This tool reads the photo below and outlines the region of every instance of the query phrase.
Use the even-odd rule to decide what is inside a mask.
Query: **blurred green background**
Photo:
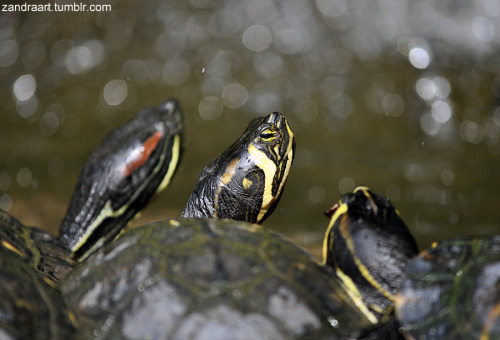
[[[252,118],[278,110],[286,115],[297,137],[296,158],[280,205],[264,225],[287,234],[298,243],[318,253],[327,221],[322,213],[345,193],[362,184],[391,199],[423,248],[432,241],[461,234],[481,234],[500,233],[500,18],[500,2],[491,0],[453,1],[406,0],[350,1],[339,0],[247,1],[192,0],[188,1],[109,1],[105,2],[89,1],[85,4],[107,5],[97,12],[0,12],[0,207],[24,222],[56,232],[84,161],[103,136],[144,107],[153,106],[170,97],[178,98],[184,110],[187,139],[183,162],[170,188],[146,209],[135,225],[158,219],[178,217],[202,168],[234,141]]]

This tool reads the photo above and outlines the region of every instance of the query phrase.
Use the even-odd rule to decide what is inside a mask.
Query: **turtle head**
[[[267,116],[252,120],[241,136],[227,149],[202,171],[196,183],[195,187],[181,216],[186,217],[196,217],[223,218],[248,221],[254,223],[260,223],[271,214],[278,202],[287,178],[295,154],[295,142],[294,135],[286,119],[282,114],[275,112]]]
[[[168,186],[180,161],[183,133],[182,113],[179,103],[172,98],[155,107],[144,109],[128,122],[114,130],[103,139],[85,163],[65,216],[61,224],[59,237],[64,246],[70,250],[74,258],[82,261],[98,248],[114,239],[128,223],[150,200],[153,196]]]
[[[343,280],[348,291],[359,298],[371,310],[379,315],[385,314],[392,309],[394,302],[394,296],[403,279],[404,269],[410,258],[417,254],[417,246],[413,237],[389,199],[376,194],[365,187],[358,187],[351,193],[344,195],[326,214],[331,218],[325,237],[323,247],[324,264],[334,267],[336,272]]]

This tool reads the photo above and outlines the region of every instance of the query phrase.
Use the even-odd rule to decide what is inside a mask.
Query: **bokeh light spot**
[[[18,170],[16,177],[17,182],[19,185],[20,186],[24,188],[28,187],[31,183],[33,179],[32,172],[27,168],[25,167]]]
[[[391,93],[385,95],[382,101],[382,106],[387,116],[398,117],[404,112],[405,106],[404,101],[399,95]]]
[[[259,52],[264,50],[268,48],[272,41],[272,37],[270,32],[265,26],[259,25],[254,25],[247,28],[244,32],[242,36],[242,42],[245,47],[250,50],[255,52]]]
[[[68,71],[73,74],[78,74],[83,73],[96,66],[101,63],[104,58],[104,49],[103,45],[100,41],[96,40],[92,40],[82,45],[71,47],[65,54],[65,59],[64,63]]]
[[[424,69],[428,67],[430,63],[430,56],[428,52],[428,51],[423,48],[419,47],[416,47],[411,49],[408,56],[410,62],[415,68],[420,69]]]
[[[324,200],[326,192],[323,186],[317,185],[315,185],[308,190],[307,195],[307,202],[311,205],[316,205],[320,203]]]
[[[447,186],[452,185],[455,179],[455,175],[454,172],[450,169],[445,169],[441,172],[440,176],[442,183]]]
[[[346,192],[351,192],[355,189],[356,185],[355,181],[351,178],[349,177],[345,177],[341,179],[340,179],[338,184],[338,188],[341,194],[348,193]]]
[[[254,65],[257,72],[260,76],[267,79],[279,76],[281,74],[283,67],[283,61],[280,55],[275,53],[266,51],[261,53],[257,54],[254,59]]]
[[[25,101],[33,97],[35,93],[37,86],[36,80],[35,80],[34,76],[30,74],[25,74],[27,75],[23,75],[16,79],[13,86],[13,93],[17,101]]]
[[[213,120],[217,118],[222,114],[223,110],[223,105],[220,99],[214,96],[208,96],[203,98],[198,107],[199,113],[201,118],[205,120]]]
[[[489,42],[494,39],[495,32],[495,28],[492,22],[488,18],[482,17],[475,17],[472,21],[471,27],[474,35],[477,39],[485,42]]]
[[[347,10],[347,5],[345,1],[346,0],[316,0],[316,4],[318,8],[322,14],[328,17],[339,17],[344,14]]]
[[[448,101],[438,100],[432,104],[431,111],[433,118],[439,123],[445,123],[451,118],[452,114],[452,108],[449,102]]]
[[[126,98],[128,93],[128,88],[126,82],[122,80],[112,80],[105,85],[103,92],[103,96],[107,104],[114,106],[121,104]]]
[[[0,209],[7,212],[12,208],[13,202],[13,201],[10,195],[6,194],[2,194],[4,195],[0,196]]]
[[[224,87],[222,94],[222,100],[225,106],[232,109],[236,109],[242,107],[247,102],[248,98],[248,92],[246,88],[242,85],[238,83],[233,83]]]

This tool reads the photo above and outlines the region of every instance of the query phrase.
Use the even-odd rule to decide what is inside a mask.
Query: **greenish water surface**
[[[201,169],[236,139],[251,119],[277,110],[286,115],[297,137],[296,158],[280,205],[265,224],[317,253],[328,221],[322,213],[356,185],[365,185],[391,198],[423,248],[432,241],[457,235],[500,233],[500,62],[500,5],[493,1],[448,2],[438,1],[281,1],[262,0],[249,2],[198,0],[184,1],[129,1],[106,1],[109,6],[96,12],[0,12],[0,207],[26,223],[56,232],[84,161],[103,136],[144,107],[152,106],[172,96],[179,100],[185,112],[186,140],[183,162],[170,188],[147,208],[135,225],[153,220],[179,216]]]

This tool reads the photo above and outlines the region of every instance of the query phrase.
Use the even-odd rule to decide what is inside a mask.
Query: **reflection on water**
[[[406,0],[374,2],[331,0],[277,2],[269,0],[247,2],[199,0],[134,2],[110,0],[111,12],[0,13],[0,71],[3,90],[0,94],[0,206],[25,222],[56,230],[86,156],[107,132],[130,117],[142,107],[152,106],[170,96],[178,98],[185,109],[188,140],[183,164],[169,191],[149,208],[143,221],[178,216],[202,167],[235,140],[252,117],[281,110],[291,122],[297,138],[297,156],[284,196],[268,225],[292,235],[303,245],[319,244],[327,221],[321,214],[343,194],[361,183],[391,198],[423,246],[431,240],[459,234],[500,233],[499,214],[500,100],[500,70],[497,63],[500,44],[500,5],[497,1],[476,0],[459,4],[434,0],[414,2]]]

